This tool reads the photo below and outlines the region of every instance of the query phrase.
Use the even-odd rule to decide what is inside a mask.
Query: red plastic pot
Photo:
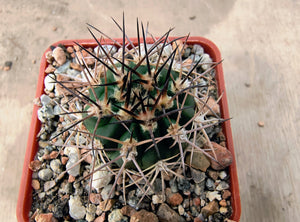
[[[16,212],[18,221],[29,221],[29,213],[31,208],[32,198],[32,188],[31,184],[32,178],[32,171],[28,168],[29,164],[34,158],[38,149],[38,144],[37,135],[40,129],[41,124],[37,117],[38,106],[34,105],[30,129],[25,156],[20,186]],[[230,150],[233,156],[233,160],[232,164],[229,168],[230,176],[230,189],[232,194],[231,201],[233,212],[231,219],[235,221],[240,221],[241,210],[240,197],[237,172],[234,150],[230,121],[226,121],[223,125],[223,131],[226,137],[227,148]],[[226,119],[230,118],[229,113],[223,73],[222,64],[219,64],[216,68],[216,77],[219,94],[223,93],[223,96],[219,103],[220,105],[222,118]],[[221,55],[219,50],[214,43],[207,39],[202,37],[190,37],[186,44],[192,45],[195,44],[199,44],[204,48],[205,52],[209,54],[214,61],[217,62],[221,60]],[[48,64],[44,55],[51,49],[49,47],[43,55],[41,62],[36,93],[36,98],[41,96],[44,91],[44,79],[46,75],[45,70]],[[74,42],[78,42],[85,47],[89,47],[93,48],[97,46],[97,44],[94,40],[88,39],[83,40],[67,40],[59,41],[51,46],[56,46],[61,44],[67,47],[74,45]],[[135,45],[139,44],[137,38],[132,38],[131,40]],[[115,44],[110,40],[105,40],[105,44]],[[150,38],[146,40],[150,44],[154,42]],[[122,43],[122,39],[115,39],[117,42]],[[177,37],[170,37],[171,40]]]

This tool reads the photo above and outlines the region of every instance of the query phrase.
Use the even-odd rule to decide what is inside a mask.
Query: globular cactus
[[[138,36],[137,45],[134,45],[126,35],[124,22],[122,27],[116,23],[123,34],[123,44],[113,40],[115,45],[106,45],[101,43],[101,39],[97,39],[93,32],[89,30],[99,46],[92,51],[78,44],[77,59],[83,70],[84,82],[74,81],[73,89],[67,88],[68,81],[60,81],[54,78],[57,85],[67,90],[85,105],[81,110],[74,108],[72,113],[82,115],[80,119],[60,133],[56,137],[68,130],[77,127],[77,131],[87,136],[92,145],[90,152],[93,157],[90,176],[92,181],[94,172],[106,169],[114,174],[115,178],[110,195],[113,193],[119,179],[127,175],[145,194],[152,188],[153,180],[158,177],[156,172],[165,171],[181,177],[185,177],[186,167],[186,153],[201,152],[214,161],[218,161],[213,150],[203,149],[203,144],[212,147],[205,130],[214,125],[218,125],[223,121],[211,106],[218,106],[216,97],[213,104],[209,104],[210,96],[208,88],[214,84],[213,78],[207,76],[214,72],[214,68],[218,63],[214,62],[205,54],[196,61],[183,62],[182,56],[188,46],[187,42],[188,36],[180,38],[169,40],[171,29],[160,38],[151,38],[153,44],[147,44],[146,37],[147,33],[141,24],[141,39],[139,24],[137,22],[137,32]],[[93,66],[87,66],[83,52],[95,61]],[[182,168],[183,175],[178,175],[174,168]],[[147,187],[140,187],[139,183],[142,179]],[[90,24],[90,28],[103,33]],[[133,175],[141,178],[134,181]],[[201,88],[206,88],[206,94],[202,92]],[[203,77],[208,81],[203,85]]]

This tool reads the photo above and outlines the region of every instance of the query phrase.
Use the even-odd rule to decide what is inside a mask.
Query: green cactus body
[[[183,125],[195,115],[195,102],[193,96],[184,93],[186,92],[179,93],[175,89],[175,84],[179,82],[180,74],[165,65],[165,67],[158,67],[155,73],[155,65],[150,65],[151,73],[150,76],[147,65],[141,65],[136,69],[137,64],[131,61],[127,61],[128,66],[124,68],[124,73],[117,77],[111,70],[106,70],[106,77],[101,77],[101,86],[97,86],[89,90],[90,97],[93,101],[97,102],[95,95],[102,104],[104,100],[108,103],[111,110],[98,116],[94,116],[84,121],[84,124],[89,131],[93,133],[97,122],[97,118],[101,118],[95,134],[102,137],[100,140],[104,148],[121,148],[121,144],[118,144],[110,140],[103,139],[103,136],[123,141],[133,138],[136,141],[142,141],[149,140],[149,142],[136,147],[137,153],[137,161],[143,170],[154,164],[161,159],[166,159],[179,153],[178,144],[172,147],[174,140],[170,137],[162,140],[156,144],[159,155],[153,147],[149,148],[152,144],[149,128],[152,130],[155,138],[161,137],[168,134],[168,130],[180,115],[179,125]],[[120,155],[120,151],[106,152],[111,159],[115,158]],[[128,129],[127,129],[120,123],[122,120]],[[88,112],[91,106],[86,106]],[[178,102],[174,98],[178,95]],[[123,164],[120,159],[118,165]],[[178,109],[180,109],[181,114],[178,114]],[[132,72],[135,68],[137,73]],[[117,64],[118,68],[122,64]],[[112,84],[117,82],[119,78],[118,84]]]

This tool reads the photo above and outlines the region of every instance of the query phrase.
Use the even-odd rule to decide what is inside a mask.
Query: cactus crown
[[[90,144],[89,153],[93,155],[90,177],[93,182],[93,174],[105,168],[116,176],[110,195],[115,188],[119,179],[126,176],[130,177],[136,185],[143,179],[148,188],[140,187],[145,196],[154,183],[150,179],[154,169],[177,174],[172,169],[181,167],[185,176],[185,157],[187,152],[201,152],[210,158],[216,160],[214,155],[202,149],[202,144],[200,140],[210,143],[205,129],[223,121],[208,104],[210,95],[209,86],[215,84],[211,74],[218,63],[212,62],[210,58],[203,54],[198,59],[187,59],[183,61],[185,51],[192,47],[187,44],[188,36],[170,40],[169,35],[171,29],[160,38],[151,38],[152,44],[147,44],[147,35],[142,24],[137,23],[137,34],[138,38],[136,46],[126,35],[124,21],[122,27],[116,23],[123,34],[123,44],[111,39],[115,45],[108,45],[102,44],[102,37],[98,40],[91,30],[95,30],[107,37],[104,33],[89,24],[89,30],[98,45],[93,52],[77,43],[76,60],[83,68],[81,80],[74,80],[73,89],[67,86],[68,81],[59,81],[56,77],[54,80],[58,86],[68,90],[75,100],[79,100],[84,106],[80,109],[74,105],[72,113],[78,117],[75,121],[54,137],[59,136],[68,130],[74,129],[87,137]],[[135,181],[132,178],[133,174],[141,178]],[[88,65],[87,58],[95,62]],[[130,185],[123,184],[124,189]],[[202,79],[206,80],[204,85]]]

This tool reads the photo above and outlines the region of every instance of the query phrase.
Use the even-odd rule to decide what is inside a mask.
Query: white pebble
[[[97,171],[93,174],[93,176],[92,187],[96,189],[97,190],[106,186],[109,184],[112,178],[112,176],[110,172],[105,170],[105,168],[102,169]]]
[[[54,80],[52,79],[55,79],[55,75],[53,74],[49,74],[45,77],[44,82],[44,84],[46,89],[51,92],[52,91],[53,91],[55,84]]]
[[[220,201],[222,198],[218,191],[213,191],[211,192],[207,192],[206,197],[207,198],[211,201],[214,201],[212,200],[216,199]]]
[[[70,215],[73,219],[78,220],[83,219],[85,217],[86,211],[85,207],[83,206],[79,196],[70,196],[69,205],[69,213]]]

